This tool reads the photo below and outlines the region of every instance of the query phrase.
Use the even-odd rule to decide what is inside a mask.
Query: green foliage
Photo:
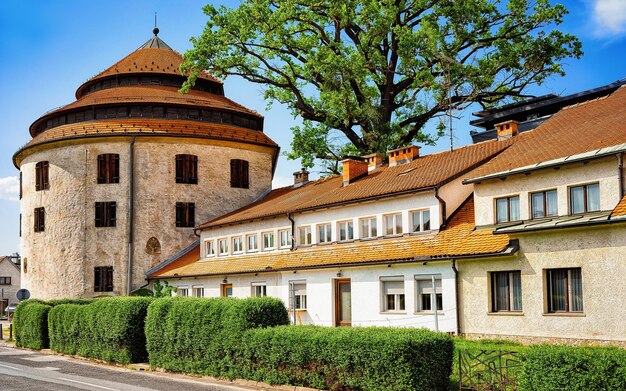
[[[146,322],[146,334],[150,365],[172,371],[231,378],[243,378],[278,384],[288,384],[330,389],[424,390],[447,390],[452,363],[453,345],[449,336],[424,330],[381,328],[337,328],[288,326],[288,315],[283,303],[276,299],[268,298],[235,299],[215,298],[208,299],[175,297],[156,300],[149,307]]]
[[[151,297],[155,296],[152,290],[144,288],[142,288],[135,291],[130,295],[132,296]]]
[[[48,328],[48,313],[52,307],[41,300],[31,299],[20,302],[16,309],[13,320],[13,324],[15,335],[16,346],[34,349],[45,349],[49,347]]]
[[[525,355],[525,366],[520,378],[520,390],[532,391],[537,390],[566,390],[570,391],[597,390],[626,390],[626,350],[616,348],[579,347],[539,345],[531,347]]]
[[[423,329],[375,328],[331,328],[315,326],[284,326],[274,328],[250,330],[244,334],[235,359],[239,370],[238,377],[278,384],[287,384],[334,390],[350,389],[359,390],[447,390],[452,363],[453,343],[451,337]]]
[[[150,366],[174,371],[203,374],[219,377],[223,376],[234,377],[236,372],[232,358],[232,351],[239,342],[243,332],[252,327],[267,327],[288,324],[288,313],[282,302],[272,298],[252,298],[243,300],[228,298],[199,298],[176,297],[157,299],[149,306],[145,329]]]
[[[217,77],[238,76],[263,86],[264,96],[270,103],[276,101],[287,105],[294,115],[303,118],[303,125],[295,128],[290,158],[301,158],[305,167],[311,166],[316,159],[335,161],[349,150],[357,150],[361,154],[379,152],[417,142],[433,142],[436,136],[423,133],[424,124],[454,109],[463,109],[474,103],[489,106],[523,96],[529,85],[540,84],[550,76],[563,74],[562,62],[568,58],[579,58],[582,54],[580,40],[556,29],[568,12],[564,7],[546,0],[510,0],[506,2],[494,0],[442,1],[429,2],[405,0],[276,0],[245,0],[234,9],[209,5],[203,9],[209,20],[201,36],[193,40],[194,48],[186,53],[182,70],[192,74],[184,89],[192,86],[199,70],[206,70]],[[337,170],[332,162],[327,169]]]
[[[124,364],[134,362],[143,362],[147,357],[144,327],[147,309],[152,300],[145,297],[112,297],[95,300],[87,305],[67,304],[59,305],[50,310],[49,319],[50,346],[53,351],[100,359]]]
[[[157,298],[164,297],[171,297],[172,293],[176,291],[176,287],[170,286],[168,282],[169,281],[164,281],[163,285],[160,281],[161,280],[156,280],[153,285],[153,296]]]

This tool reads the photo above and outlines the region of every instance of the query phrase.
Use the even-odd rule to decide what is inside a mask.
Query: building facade
[[[146,284],[144,272],[195,242],[194,226],[249,203],[269,190],[279,147],[263,133],[263,117],[226,98],[221,82],[203,72],[189,94],[181,95],[178,91],[186,77],[178,71],[183,57],[158,38],[156,34],[137,50],[81,85],[77,90],[75,102],[46,114],[34,122],[29,129],[33,139],[14,155],[14,164],[20,170],[22,285],[40,299],[128,294]]]
[[[20,260],[19,256],[4,256],[0,258],[0,317],[8,316],[5,311],[8,306],[19,302],[16,295],[18,290],[20,289]]]

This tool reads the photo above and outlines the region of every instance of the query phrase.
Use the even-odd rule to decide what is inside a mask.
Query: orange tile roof
[[[111,66],[98,74],[90,78],[88,82],[98,79],[121,74],[138,73],[154,73],[182,75],[179,68],[184,59],[181,54],[171,49],[165,48],[139,48]],[[198,77],[222,84],[222,82],[204,71]]]
[[[433,235],[426,234],[341,244],[320,245],[288,251],[283,251],[254,255],[201,259],[191,263],[183,260],[175,262],[147,277],[158,278],[219,275],[245,273],[271,272],[275,271],[319,268],[339,266],[356,266],[370,264],[429,260],[462,256],[484,255],[501,253],[509,247],[509,239],[507,235],[494,235],[489,231],[474,231],[474,206],[473,199],[469,198],[455,213],[450,220],[447,228]]]
[[[214,108],[243,113],[263,118],[263,116],[221,95],[212,94],[204,91],[192,90],[185,94],[179,93],[177,87],[157,86],[125,86],[95,91],[81,98],[74,102],[59,108],[44,115],[38,122],[47,117],[61,111],[82,107],[105,104],[128,103],[142,102],[143,103],[165,103],[181,105]]]
[[[622,86],[610,95],[584,102],[564,108],[533,130],[525,132],[513,137],[515,141],[508,149],[474,171],[466,179],[473,179],[535,164],[616,145],[626,143],[626,132],[624,128],[626,121],[626,86]]]
[[[510,145],[510,140],[498,141],[492,140],[459,148],[451,152],[449,151],[419,157],[412,162],[392,167],[384,166],[372,171],[366,176],[344,187],[342,176],[334,176],[310,182],[298,188],[286,187],[274,190],[262,199],[229,214],[225,215],[201,225],[197,228],[206,228],[235,222],[288,213],[398,193],[418,190],[436,186],[452,179],[497,154]]]
[[[230,125],[217,124],[178,120],[142,119],[130,119],[116,120],[89,121],[63,125],[50,129],[38,135],[23,147],[20,151],[38,144],[58,140],[75,138],[87,136],[144,135],[167,135],[197,137],[225,140],[277,147],[277,144],[262,132]]]
[[[613,210],[610,216],[611,218],[613,217],[622,216],[626,216],[626,195],[625,195]]]

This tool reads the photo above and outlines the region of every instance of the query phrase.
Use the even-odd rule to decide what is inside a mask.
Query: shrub
[[[288,324],[288,313],[281,301],[271,298],[229,299],[225,298],[188,298],[176,297],[155,300],[149,307],[146,322],[146,335],[150,366],[175,371],[203,374],[214,376],[231,376],[234,372],[232,356],[233,350],[240,340],[245,330],[254,327],[266,327]]]
[[[275,384],[280,383],[324,389],[379,390],[447,390],[452,367],[453,343],[451,337],[423,329],[371,328],[331,328],[315,326],[286,326],[267,329],[257,329],[246,332],[235,360],[240,371],[237,376]]]
[[[95,300],[87,305],[65,304],[59,305],[50,310],[49,318],[50,346],[54,351],[100,359],[111,362],[126,363],[145,361],[147,357],[144,327],[147,309],[152,299],[141,297],[113,297]]]
[[[48,313],[52,307],[39,300],[33,299],[22,301],[17,307],[14,316],[13,323],[15,335],[16,346],[34,349],[44,349],[49,347],[48,326]]]
[[[525,364],[524,369],[520,376],[520,390],[566,390],[571,391],[594,390],[626,390],[626,351],[616,348],[581,347],[540,345],[531,347],[525,355]]]

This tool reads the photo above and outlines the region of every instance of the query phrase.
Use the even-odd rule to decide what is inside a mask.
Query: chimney
[[[343,169],[343,186],[347,186],[349,184],[353,182],[357,179],[368,174],[368,162],[359,158],[350,157],[341,161]]]
[[[518,126],[519,122],[514,120],[508,120],[510,121],[503,122],[495,125],[497,133],[497,139],[498,141],[510,138],[518,134]]]
[[[373,170],[383,165],[383,155],[379,153],[371,153],[373,154],[364,155],[363,158],[368,164],[368,172]]]
[[[404,164],[410,162],[419,157],[419,147],[415,146],[408,146],[392,150],[387,152],[389,159],[389,166],[392,167],[397,165]]]
[[[293,173],[294,177],[294,182],[293,186],[294,188],[299,187],[308,182],[309,180],[309,172],[302,168],[301,170]]]

